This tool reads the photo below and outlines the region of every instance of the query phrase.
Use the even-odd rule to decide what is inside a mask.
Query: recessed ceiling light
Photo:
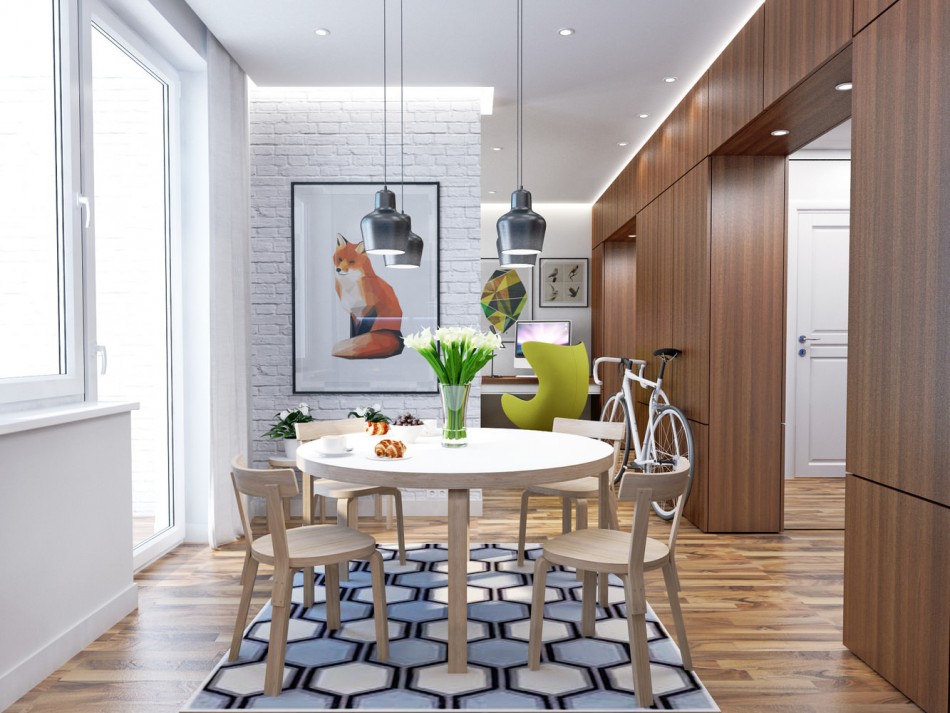
[[[771,131],[771,136],[779,137],[789,135],[790,131],[786,129],[779,129]]]
[[[851,91],[853,87],[853,83],[851,81],[848,81],[837,84],[835,87],[836,90],[841,91]]]
[[[627,238],[635,238],[638,236],[635,234],[628,234]]]
[[[497,192],[493,190],[489,190],[488,193],[488,194],[493,195],[495,195]]]
[[[663,78],[664,83],[674,83],[677,81],[678,77],[674,76],[668,76]]]
[[[318,28],[313,31],[318,36],[323,37],[328,36],[331,34],[329,29],[323,28]]]
[[[502,151],[502,147],[498,146],[494,146],[490,148],[492,149],[490,150],[497,152]]]
[[[575,34],[575,30],[572,28],[565,27],[567,28],[562,28],[558,30],[558,35],[566,37]]]
[[[621,141],[616,144],[621,147],[625,147],[629,145],[629,142],[627,141]]]
[[[641,119],[644,119],[649,118],[650,115],[647,113],[642,113],[637,116]]]

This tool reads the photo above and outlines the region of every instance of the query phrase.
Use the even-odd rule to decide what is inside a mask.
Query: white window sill
[[[135,402],[92,402],[10,413],[0,413],[0,436],[70,423],[123,413],[139,409],[139,404]]]

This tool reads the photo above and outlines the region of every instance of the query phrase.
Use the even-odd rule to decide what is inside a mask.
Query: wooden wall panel
[[[591,255],[590,272],[590,303],[591,325],[591,338],[590,351],[591,359],[604,355],[604,332],[605,320],[604,299],[605,284],[604,273],[604,263],[605,245],[601,244],[593,247]]]
[[[674,182],[684,175],[708,154],[708,73],[701,77],[674,110],[663,126],[664,136],[669,145],[663,147],[669,154],[668,180]]]
[[[708,426],[690,420],[689,424],[694,440],[694,468],[692,488],[683,511],[684,517],[704,532],[708,530],[708,430]]]
[[[877,484],[849,474],[846,486],[846,531],[843,638],[845,645],[929,713],[946,713],[948,709],[948,679],[950,675],[950,525],[950,509]]]
[[[764,7],[764,105],[768,106],[830,58],[851,40],[852,32],[852,0],[767,0]]]
[[[635,352],[635,325],[638,313],[638,257],[637,242],[617,242],[611,241],[603,245],[604,300],[603,337],[603,351],[597,356],[628,357]],[[610,368],[605,373],[605,383],[602,393],[609,395],[616,392],[619,388],[620,384],[616,369]]]
[[[682,350],[683,354],[670,365],[670,387],[668,391],[671,401],[685,412],[689,419],[709,424],[709,402],[710,242],[710,202],[709,163],[708,158],[692,170],[672,187],[673,217],[673,268],[670,281],[672,288],[672,327],[671,346]]]
[[[950,506],[950,321],[950,242],[950,87],[946,78],[950,60],[950,3],[945,0],[902,0],[854,38],[854,92],[848,384],[847,471],[918,496]]]
[[[712,152],[761,112],[764,107],[763,90],[763,62],[764,8],[760,8],[711,66],[708,73],[708,95],[709,148]]]
[[[853,33],[856,34],[879,15],[896,2],[896,0],[854,0],[853,9]]]
[[[658,339],[654,302],[656,298],[658,278],[656,271],[659,240],[659,215],[657,202],[647,204],[637,216],[637,265],[635,326],[634,335],[634,358],[649,360],[649,356],[656,347]]]
[[[785,304],[784,275],[785,239],[785,159],[781,157],[717,157],[711,158],[711,282],[710,365],[709,462],[709,528],[714,531],[776,532],[781,528],[783,493],[781,441]]]

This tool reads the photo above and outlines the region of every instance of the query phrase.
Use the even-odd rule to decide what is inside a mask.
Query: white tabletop
[[[468,428],[468,447],[458,448],[443,448],[439,436],[423,437],[408,446],[406,459],[378,460],[369,458],[379,438],[360,434],[351,434],[346,437],[354,452],[344,456],[325,456],[320,453],[318,440],[298,447],[297,464],[301,470],[316,476],[369,485],[384,485],[408,488],[435,488],[453,489],[522,487],[599,474],[609,469],[613,460],[613,447],[601,441],[569,434],[513,429]]]

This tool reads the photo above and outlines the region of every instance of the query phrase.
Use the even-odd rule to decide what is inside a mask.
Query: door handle
[[[804,335],[800,335],[798,338],[798,342],[801,344],[804,344],[808,342],[815,341],[819,341],[822,339],[818,338],[809,338]]]
[[[97,356],[101,357],[100,375],[105,375],[107,371],[107,351],[105,345],[97,345],[96,350]]]

